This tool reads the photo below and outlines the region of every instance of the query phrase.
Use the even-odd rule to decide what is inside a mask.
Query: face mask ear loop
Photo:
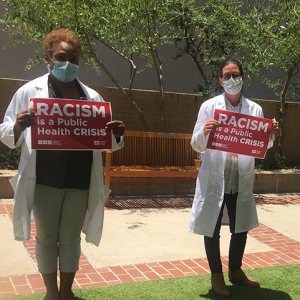
[[[51,73],[50,66],[50,64],[48,63],[46,63],[47,68],[49,73]],[[47,52],[48,59],[49,58],[50,59],[52,63],[54,63],[52,59],[51,58]]]
[[[53,63],[54,63],[49,54],[47,52],[47,55],[51,61]]]

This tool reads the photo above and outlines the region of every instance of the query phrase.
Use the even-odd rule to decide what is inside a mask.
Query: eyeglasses
[[[235,73],[231,73],[233,74],[226,73],[222,75],[222,79],[225,81],[226,81],[232,78],[235,79],[241,76],[241,74],[237,72]]]

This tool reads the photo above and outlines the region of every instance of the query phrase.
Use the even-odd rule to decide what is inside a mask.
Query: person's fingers
[[[111,121],[107,123],[106,124],[105,130],[106,129],[112,129],[114,130],[118,128],[123,128],[125,127],[123,122],[118,120],[114,120],[116,121]]]
[[[25,128],[33,125],[36,124],[31,115],[27,113],[22,113],[24,114],[20,113],[22,114],[18,114],[17,119],[17,121],[16,121],[21,128]]]

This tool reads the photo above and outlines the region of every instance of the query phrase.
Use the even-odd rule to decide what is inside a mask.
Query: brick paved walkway
[[[97,269],[94,268],[83,254],[80,256],[80,269],[76,274],[73,288],[83,288],[95,286],[105,286],[133,282],[180,277],[209,273],[209,267],[206,258],[198,258],[186,260],[158,262],[151,263],[120,266]],[[273,251],[244,255],[243,264],[243,269],[256,268],[293,264],[300,264],[300,243],[262,224],[259,227],[249,232],[251,236],[273,248]],[[0,297],[44,292],[45,290],[40,273],[13,276],[0,277]],[[145,199],[142,199],[121,204],[122,199],[112,199],[111,209],[149,208],[166,207],[172,203],[176,207],[180,207],[180,202],[184,208],[190,200],[186,199],[173,198],[164,203],[158,198],[153,200],[152,206]],[[275,204],[300,203],[300,197],[268,197],[256,197],[257,204]],[[34,238],[24,243],[33,261],[36,266],[36,259],[34,251],[35,245],[35,241]],[[0,214],[9,214],[12,218],[12,204],[0,204]],[[223,256],[222,260],[225,272],[227,270],[228,260],[228,256]],[[33,222],[32,227],[32,236],[35,236],[35,225]]]

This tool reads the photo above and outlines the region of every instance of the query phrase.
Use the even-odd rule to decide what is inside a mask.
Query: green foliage
[[[196,86],[195,91],[204,97],[204,99],[209,99],[216,96],[221,94],[222,92],[223,94],[223,89],[219,82],[211,83],[211,85],[205,85],[205,83],[201,82],[202,83],[197,83]]]
[[[256,0],[252,2],[248,1],[248,9],[245,15],[245,23],[248,30],[247,36],[251,36],[252,43],[245,44],[245,49],[249,52],[249,61],[254,61],[261,70],[271,70],[276,73],[281,74],[275,80],[264,74],[266,84],[273,89],[274,93],[280,97],[281,103],[279,125],[279,140],[278,145],[281,157],[284,157],[284,135],[285,103],[289,98],[297,96],[300,85],[300,38],[299,34],[300,20],[300,2],[297,0],[283,1],[285,0],[274,0],[262,1]]]
[[[103,43],[122,57],[127,60],[131,59],[131,54],[134,53],[144,58],[149,66],[153,66],[153,56],[151,51],[155,51],[160,46],[171,42],[168,37],[170,21],[179,15],[182,5],[189,5],[193,2],[189,0],[150,0],[146,1],[134,0],[84,0],[80,1],[62,0],[3,0],[2,5],[4,6],[5,12],[1,18],[0,22],[6,26],[5,30],[15,37],[15,42],[22,42],[24,39],[30,42],[38,41],[42,47],[43,38],[50,32],[59,28],[67,28],[78,34],[83,39],[83,47],[85,60],[97,67],[95,60],[87,44],[87,38],[91,40],[92,45],[99,43]]]
[[[249,53],[249,58],[262,70],[270,69],[271,71],[286,74],[275,80],[265,77],[265,83],[274,90],[275,94],[279,96],[284,101],[295,97],[300,86],[299,78],[300,44],[299,28],[300,24],[300,4],[298,0],[292,0],[288,1],[280,0],[258,1],[249,2],[245,16],[244,21],[247,28],[247,36],[251,36],[251,42],[244,45]]]
[[[259,76],[265,77],[264,81],[281,99],[280,131],[279,144],[280,153],[283,157],[284,111],[285,101],[298,96],[300,85],[300,4],[299,0],[253,0],[249,1],[227,0],[208,0],[201,6],[195,8],[195,1],[190,0],[53,0],[1,0],[5,11],[0,21],[5,26],[5,30],[15,37],[16,43],[25,40],[31,42],[36,41],[41,44],[46,34],[57,28],[68,28],[78,34],[83,39],[83,50],[85,61],[98,70],[102,68],[125,96],[128,96],[116,79],[104,66],[97,50],[97,44],[102,43],[132,65],[132,71],[129,86],[130,92],[133,82],[135,73],[153,65],[158,85],[160,110],[163,128],[165,128],[163,96],[163,59],[160,55],[160,48],[167,44],[173,44],[179,49],[175,59],[187,54],[193,59],[201,77],[195,89],[207,98],[221,92],[217,80],[221,61],[230,56],[238,57],[248,75],[247,81]],[[145,63],[137,70],[131,57],[141,56]],[[266,69],[284,75],[273,80],[266,75]],[[129,99],[143,121],[146,129],[147,125],[135,103]],[[33,55],[36,62],[40,59],[37,55]],[[29,64],[34,64],[30,59]]]
[[[285,165],[286,157],[281,157],[279,153],[267,153],[266,156],[261,162],[258,166],[259,169],[266,170],[270,170],[285,169],[288,167]]]
[[[201,78],[197,85],[196,90],[207,98],[219,94],[223,91],[218,82],[219,72],[220,66],[224,59],[231,57],[237,57],[242,63],[245,72],[247,72],[250,80],[252,75],[257,76],[259,69],[256,64],[254,66],[253,61],[248,59],[248,51],[245,50],[245,44],[253,40],[250,34],[245,34],[248,30],[249,26],[244,22],[245,8],[242,2],[233,0],[227,1],[209,0],[202,6],[196,9],[185,9],[184,14],[181,18],[177,18],[173,21],[174,25],[180,33],[179,37],[175,41],[175,45],[179,51],[175,57],[176,59],[185,55],[190,55],[196,66],[200,74]]]
[[[18,169],[18,167],[20,159],[21,151],[21,147],[17,147],[19,148],[11,149],[5,154],[1,154],[1,168],[6,169],[14,170]]]
[[[159,48],[164,45],[173,41],[169,37],[171,28],[170,22],[181,13],[181,8],[194,2],[190,0],[149,0],[145,1],[135,0],[73,0],[3,0],[2,2],[5,12],[0,21],[8,32],[15,37],[16,43],[25,40],[30,42],[37,41],[41,44],[44,37],[50,32],[59,28],[67,28],[76,33],[83,41],[83,52],[85,61],[93,66],[96,70],[103,69],[110,78],[122,92],[139,114],[146,129],[148,127],[142,115],[140,110],[130,97],[130,93],[126,93],[117,80],[109,71],[100,58],[101,53],[97,53],[97,44],[102,43],[132,65],[132,72],[129,85],[130,92],[133,83],[135,72],[142,70],[146,67],[154,67],[160,97],[159,101],[162,117],[163,131],[165,131],[164,109],[163,102],[163,89],[162,60],[159,54]],[[132,58],[140,55],[144,60],[144,65],[137,70]],[[31,59],[28,66],[33,66]]]
[[[174,44],[179,51],[175,57],[175,59],[187,54],[191,56],[199,71],[201,78],[196,89],[204,95],[214,95],[217,91],[213,90],[218,87],[214,80],[218,78],[219,66],[224,59],[231,56],[237,57],[242,63],[249,80],[255,77],[263,77],[266,84],[273,89],[275,94],[286,100],[297,97],[300,85],[299,71],[300,53],[300,38],[299,34],[300,20],[300,4],[298,0],[285,1],[279,0],[228,1],[208,0],[204,5],[196,9],[190,8],[183,8],[184,14],[180,17],[173,20],[174,25],[180,33]],[[270,70],[282,74],[275,80],[268,78],[265,71]]]

